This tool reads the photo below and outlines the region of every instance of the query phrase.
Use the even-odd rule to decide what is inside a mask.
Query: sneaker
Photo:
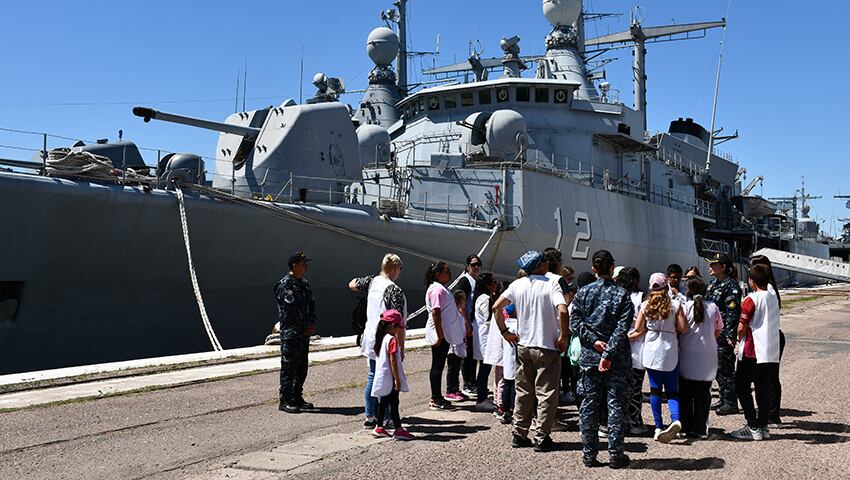
[[[762,439],[766,440],[769,439],[770,439],[770,434],[769,427],[764,427],[760,429],[760,430],[762,434]]]
[[[596,457],[583,457],[583,463],[585,467],[590,468],[595,468],[603,466],[603,464],[598,461]]]
[[[389,432],[383,427],[379,426],[376,426],[372,432],[372,436],[376,438],[387,438],[391,436]]]
[[[503,408],[499,406],[495,406],[495,408],[492,413],[495,417],[500,418],[504,415],[505,411]]]
[[[663,430],[660,428],[655,428],[653,438],[656,441],[658,441],[659,437]]]
[[[399,440],[406,441],[417,438],[405,429],[400,427],[394,430],[393,437],[395,440]]]
[[[469,397],[460,392],[455,392],[451,393],[447,393],[444,395],[444,399],[448,401],[455,402],[459,402],[469,400]]]
[[[628,432],[630,436],[634,436],[639,437],[645,436],[649,431],[648,427],[642,424],[638,425],[634,425],[630,427]]]
[[[524,448],[529,447],[533,445],[532,441],[526,437],[522,437],[515,434],[512,435],[511,448]]]
[[[370,417],[365,420],[363,425],[364,429],[374,429],[377,425],[377,419],[373,417]]]
[[[608,430],[607,426],[600,426],[598,430],[598,437],[601,438],[608,438]]]
[[[500,421],[500,423],[504,425],[508,425],[512,423],[512,412],[508,411],[507,411],[501,416]]]
[[[619,454],[621,455],[611,456],[609,463],[609,468],[614,469],[618,469],[627,468],[630,464],[630,458],[625,454]]]
[[[677,434],[681,431],[681,423],[677,420],[669,425],[666,429],[661,430],[656,428],[655,440],[661,443],[668,443],[673,439],[677,438]]]
[[[758,441],[763,439],[763,435],[761,429],[752,429],[746,424],[740,429],[729,433],[734,439],[744,440],[754,440]]]
[[[536,442],[533,449],[535,452],[542,453],[548,452],[554,450],[555,444],[548,434],[543,440]]]
[[[559,399],[561,405],[569,405],[574,404],[576,399],[575,398],[571,392],[567,391],[561,394]]]
[[[285,404],[281,403],[280,405],[279,403],[279,410],[288,413],[293,414],[297,414],[301,413],[301,409],[298,405],[290,404]]]
[[[451,411],[455,409],[451,403],[451,402],[441,399],[440,401],[436,401],[432,399],[429,404],[429,408],[432,410],[436,410]]]
[[[474,386],[466,386],[462,389],[461,393],[469,398],[477,398],[477,388]]]
[[[397,428],[396,427],[392,419],[387,419],[384,424],[384,428],[388,430],[394,430]]]
[[[484,401],[476,403],[475,408],[474,406],[474,411],[479,412],[490,412],[495,411],[495,405],[489,400],[484,400]]]
[[[739,413],[739,409],[737,406],[733,406],[723,405],[715,410],[715,413],[719,416],[730,415]]]

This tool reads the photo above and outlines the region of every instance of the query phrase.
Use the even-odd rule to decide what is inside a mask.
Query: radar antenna
[[[632,11],[632,21],[630,30],[584,40],[584,54],[599,52],[604,53],[611,50],[623,48],[633,48],[634,58],[634,81],[635,101],[634,108],[642,113],[642,129],[646,130],[646,69],[645,65],[646,53],[645,44],[702,38],[706,36],[707,30],[726,26],[726,19],[717,21],[643,28],[641,24],[643,19],[642,9]]]

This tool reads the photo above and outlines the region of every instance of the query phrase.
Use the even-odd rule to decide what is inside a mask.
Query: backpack
[[[352,320],[351,324],[353,332],[356,334],[356,345],[361,347],[361,339],[364,332],[367,321],[368,290],[371,285],[371,279],[369,279],[363,291],[357,293],[355,303],[352,310]]]

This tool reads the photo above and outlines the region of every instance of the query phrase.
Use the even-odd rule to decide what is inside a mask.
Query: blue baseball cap
[[[538,251],[530,250],[517,259],[516,264],[527,273],[530,274],[539,264],[543,258],[543,253]]]

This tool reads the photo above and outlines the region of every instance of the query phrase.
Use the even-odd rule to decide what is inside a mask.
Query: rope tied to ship
[[[123,176],[134,180],[151,178],[136,172],[133,168],[128,168],[124,171],[113,166],[112,162],[109,158],[86,151],[72,151],[67,148],[49,150],[46,162],[46,175],[56,177],[72,177],[90,179],[99,179],[115,181],[119,177]]]
[[[214,331],[207,313],[199,285],[192,257],[184,195],[179,182],[174,182],[176,196],[178,201],[180,218],[183,238],[187,256],[189,271],[194,294],[200,313],[205,330],[212,346],[215,351],[221,351],[223,349]]]

